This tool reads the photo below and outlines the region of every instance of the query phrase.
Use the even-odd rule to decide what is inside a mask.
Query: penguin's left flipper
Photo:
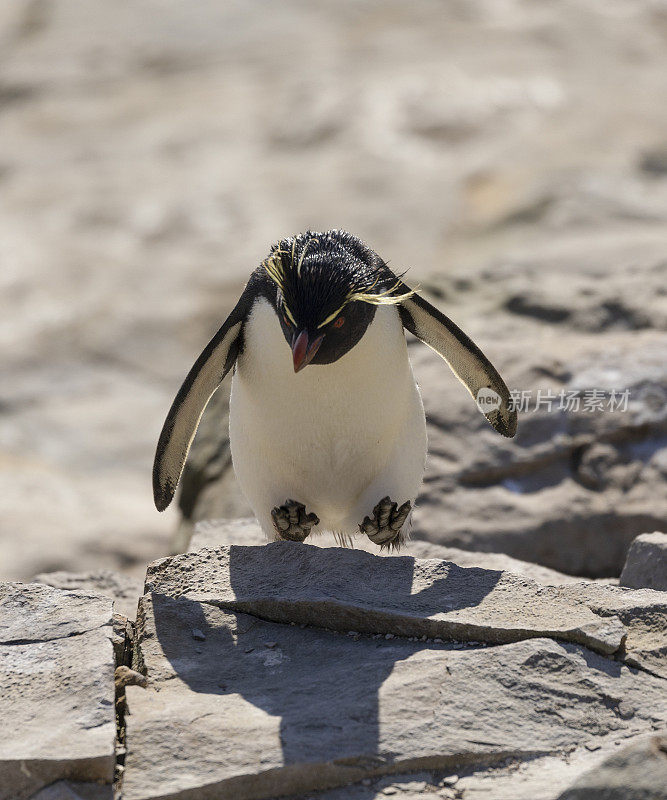
[[[242,346],[244,324],[251,306],[254,293],[250,281],[236,305],[225,322],[206,347],[192,367],[174,400],[166,419],[158,442],[153,469],[153,487],[155,506],[162,512],[172,501],[185,461],[202,415],[210,398],[234,364]]]
[[[380,500],[378,504],[374,507],[372,516],[366,516],[359,526],[360,531],[366,534],[372,541],[383,549],[387,548],[399,549],[405,538],[402,534],[402,529],[411,510],[411,502],[406,500],[400,507],[387,496]]]
[[[417,294],[413,294],[401,301],[399,308],[403,326],[441,356],[464,385],[481,408],[480,396],[488,402],[489,411],[482,412],[495,430],[507,437],[514,437],[517,426],[517,412],[512,406],[510,395],[505,383],[495,368],[469,337],[445,315]],[[396,291],[409,290],[405,285],[399,285]],[[479,394],[482,389],[492,390],[497,397],[487,391]]]
[[[311,532],[311,528],[321,522],[315,513],[307,513],[304,504],[289,499],[281,506],[275,507],[271,512],[275,530],[279,539],[303,542]]]

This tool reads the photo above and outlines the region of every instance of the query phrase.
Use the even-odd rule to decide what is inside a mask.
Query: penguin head
[[[271,295],[271,301],[278,316],[285,340],[292,350],[294,369],[296,373],[309,364],[330,364],[342,357],[360,341],[374,318],[376,306],[382,303],[395,303],[401,300],[389,294],[398,282],[380,258],[357,238],[344,231],[332,230],[324,233],[307,232],[281,241],[275,245],[263,265],[275,288]]]

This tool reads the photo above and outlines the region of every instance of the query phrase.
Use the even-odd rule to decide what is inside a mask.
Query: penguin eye
[[[340,316],[334,321],[333,326],[336,328],[340,328],[344,325],[345,321],[345,317],[344,316]]]
[[[285,323],[288,327],[291,327],[291,323],[289,319],[285,313],[283,313],[283,319]]]

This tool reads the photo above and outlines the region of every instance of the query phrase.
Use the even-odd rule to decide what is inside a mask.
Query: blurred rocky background
[[[662,0],[331,0],[324,2],[101,0],[5,0],[0,8],[0,573],[3,579],[28,579],[40,572],[114,570],[141,577],[146,562],[184,544],[196,519],[246,514],[229,469],[224,427],[225,390],[205,417],[179,508],[158,516],[151,503],[150,472],[155,443],[170,401],[195,358],[229,312],[245,279],[276,239],[306,229],[346,228],[364,239],[463,327],[501,370],[511,388],[533,393],[514,441],[503,441],[491,431],[444,364],[419,344],[410,344],[429,416],[430,460],[415,522],[415,537],[458,548],[499,552],[567,573],[595,577],[618,576],[632,538],[664,527],[666,515],[667,167],[667,4]],[[548,392],[630,389],[628,411],[534,410],[537,391]]]

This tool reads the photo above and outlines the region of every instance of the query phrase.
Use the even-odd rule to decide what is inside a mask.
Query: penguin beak
[[[302,330],[294,340],[292,346],[294,373],[298,372],[309,364],[317,352],[323,340],[324,335],[318,336],[314,341],[310,342],[307,330]]]

